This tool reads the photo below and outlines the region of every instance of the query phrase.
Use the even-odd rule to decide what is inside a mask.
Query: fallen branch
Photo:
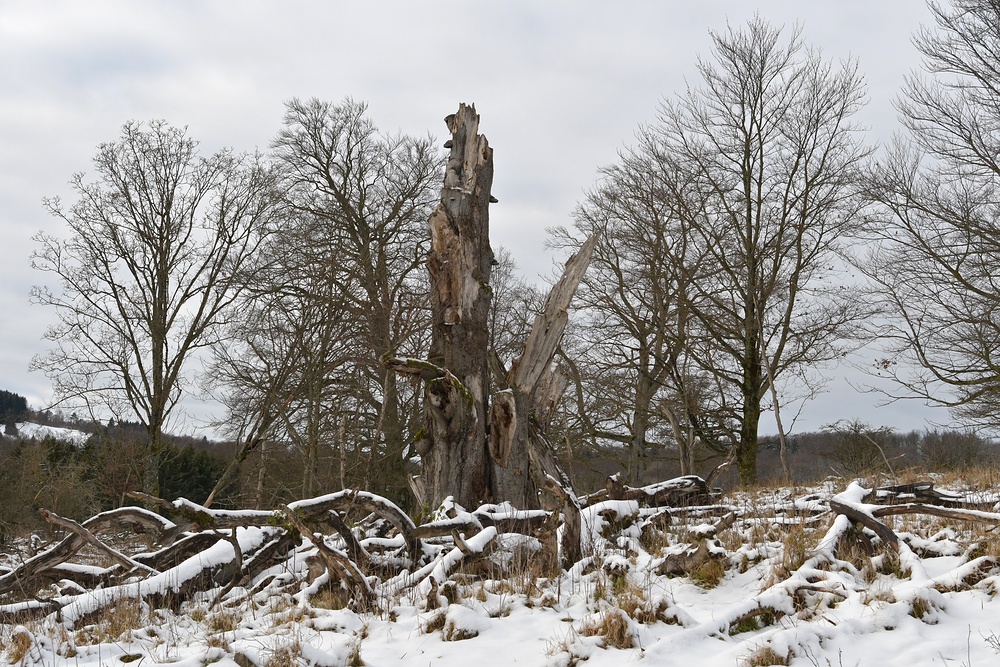
[[[159,574],[156,570],[132,559],[102,542],[89,531],[73,520],[59,516],[43,508],[38,511],[48,523],[58,526],[80,537],[86,543],[117,563],[130,570],[138,570],[148,575]]]
[[[337,578],[345,588],[349,589],[360,606],[365,609],[370,608],[374,597],[370,585],[355,563],[344,553],[327,545],[322,538],[318,538],[298,516],[294,510],[288,506],[283,506],[283,511],[286,518],[300,533],[316,547],[319,556],[330,575]]]
[[[937,505],[931,505],[920,503],[906,503],[908,504],[881,506],[872,510],[872,516],[877,517],[911,514],[925,514],[964,521],[988,523],[1000,526],[1000,513],[944,507]]]

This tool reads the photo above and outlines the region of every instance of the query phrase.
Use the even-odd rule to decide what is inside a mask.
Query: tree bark
[[[595,232],[567,262],[562,276],[549,292],[541,314],[536,317],[522,354],[513,364],[508,376],[509,389],[497,393],[493,400],[490,437],[492,461],[492,487],[496,498],[509,501],[518,508],[538,508],[538,490],[544,486],[546,474],[558,481],[576,502],[568,478],[558,465],[544,435],[545,419],[552,414],[553,391],[565,387],[564,379],[553,373],[552,362],[567,323],[569,306],[589,263],[599,236]],[[506,417],[513,404],[513,418]]]
[[[457,113],[444,119],[452,136],[440,203],[430,217],[431,247],[427,262],[431,286],[432,336],[429,361],[444,371],[424,384],[425,431],[421,440],[426,500],[434,508],[450,495],[464,507],[477,507],[490,497],[486,450],[486,396],[488,377],[488,317],[491,299],[489,280],[494,255],[489,244],[489,207],[493,174],[492,150],[484,136],[478,134],[479,118],[474,107],[461,104]]]
[[[489,208],[493,173],[492,152],[485,137],[478,134],[479,117],[474,108],[462,104],[457,113],[445,119],[453,138],[445,146],[451,149],[439,205],[430,216],[431,248],[427,262],[431,286],[432,336],[428,362],[388,358],[385,364],[399,372],[419,376],[424,382],[424,425],[414,447],[422,458],[425,500],[433,509],[450,495],[462,507],[477,507],[489,500],[505,500],[522,509],[538,508],[538,490],[550,474],[573,496],[567,476],[559,468],[544,437],[544,426],[565,383],[551,370],[552,361],[568,319],[568,308],[590,260],[598,235],[593,235],[567,263],[564,274],[548,295],[542,313],[536,318],[522,354],[506,374],[498,358],[489,352],[489,319],[492,297],[490,281],[494,255],[489,243]],[[490,361],[502,390],[490,396]]]

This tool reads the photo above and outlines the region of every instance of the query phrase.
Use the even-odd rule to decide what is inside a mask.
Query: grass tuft
[[[14,633],[7,648],[7,658],[11,664],[20,664],[27,656],[32,646],[33,642],[32,636],[28,630],[23,628],[14,631]]]
[[[727,571],[727,564],[726,560],[713,558],[706,561],[691,571],[689,575],[690,579],[696,584],[701,587],[707,589],[715,588],[725,578]]]
[[[790,651],[786,656],[779,655],[771,646],[764,646],[746,658],[745,663],[746,667],[764,667],[778,665],[783,666],[787,666],[791,664],[792,655]]]
[[[579,633],[585,636],[599,636],[605,648],[610,647],[622,649],[634,648],[636,644],[628,618],[620,609],[610,608],[603,611],[598,619],[585,622]]]
[[[475,638],[479,635],[479,631],[472,629],[460,627],[453,622],[455,621],[448,619],[442,629],[442,639],[449,642],[458,641]]]
[[[299,667],[298,659],[301,655],[301,645],[297,642],[290,645],[280,647],[275,649],[268,658],[265,663],[264,667]]]

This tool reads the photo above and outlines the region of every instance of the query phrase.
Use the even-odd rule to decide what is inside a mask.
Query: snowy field
[[[604,501],[583,509],[583,560],[559,576],[539,577],[537,545],[529,538],[488,528],[463,541],[464,562],[449,571],[458,548],[444,540],[427,540],[428,563],[397,576],[368,572],[376,599],[369,612],[344,608],[344,594],[316,562],[317,548],[306,539],[286,559],[235,586],[209,586],[172,609],[166,601],[136,603],[155,589],[168,592],[204,569],[234,562],[234,542],[248,555],[281,529],[274,526],[240,528],[174,569],[136,582],[86,592],[66,581],[50,586],[61,612],[0,625],[0,646],[9,664],[84,667],[124,664],[194,666],[467,665],[653,665],[746,666],[780,664],[827,667],[948,665],[970,667],[1000,664],[1000,542],[996,498],[956,483],[941,486],[957,500],[940,517],[926,513],[903,496],[888,510],[858,484],[832,483],[812,489],[778,489],[725,496],[715,506],[665,512],[641,507],[633,501]],[[842,512],[855,512],[866,521],[876,516],[889,533],[861,529]],[[362,544],[371,553],[393,539],[363,535]],[[344,547],[337,537],[325,537],[330,548]],[[6,622],[17,604],[2,607]]]
[[[79,447],[85,444],[90,434],[75,429],[43,425],[31,422],[22,422],[15,425],[19,436],[26,439],[35,439],[40,440],[48,437],[65,442],[68,442]]]

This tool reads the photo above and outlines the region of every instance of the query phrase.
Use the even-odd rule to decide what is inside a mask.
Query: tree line
[[[792,476],[787,434],[798,401],[816,395],[824,366],[875,338],[885,354],[873,372],[892,375],[901,395],[947,404],[973,426],[995,427],[998,389],[997,206],[998,162],[1000,2],[956,0],[949,6],[931,5],[936,24],[915,36],[927,68],[901,91],[898,106],[905,134],[878,155],[855,120],[867,94],[855,63],[831,63],[806,45],[799,30],[778,30],[761,18],[713,35],[712,54],[697,61],[697,79],[684,94],[664,100],[657,116],[601,175],[574,214],[574,226],[551,229],[552,247],[571,252],[596,233],[598,241],[556,358],[566,382],[548,418],[549,441],[578,468],[617,456],[631,483],[639,483],[666,454],[687,474],[732,453],[741,484],[757,481],[762,415],[775,417],[784,477]],[[386,360],[429,358],[428,221],[443,178],[445,158],[432,138],[380,132],[361,103],[293,99],[266,154],[224,150],[206,157],[186,131],[161,121],[127,123],[118,138],[97,147],[92,174],[72,177],[73,201],[46,200],[46,207],[67,227],[64,235],[39,234],[32,264],[53,279],[32,291],[33,301],[53,307],[57,321],[45,334],[53,346],[32,363],[50,377],[57,400],[101,417],[141,423],[141,487],[153,495],[164,493],[161,466],[173,456],[164,435],[179,418],[183,396],[209,393],[226,407],[215,426],[236,444],[221,481],[257,490],[244,503],[266,507],[267,477],[294,452],[301,497],[349,486],[366,488],[408,507],[419,462],[415,448],[424,427],[419,376],[400,377]],[[510,368],[543,301],[539,290],[518,276],[513,259],[499,248],[486,280],[492,298],[487,337],[499,368]],[[851,280],[849,269],[859,269],[867,280]]]
[[[90,435],[80,444],[49,435],[34,439],[23,436],[0,436],[0,544],[25,531],[52,531],[37,511],[41,507],[78,521],[100,512],[135,503],[127,494],[142,489],[146,429],[139,423],[106,424],[30,411],[29,418],[39,423],[70,428]],[[787,445],[797,483],[813,483],[832,476],[891,478],[903,470],[921,469],[962,472],[996,465],[1000,454],[996,443],[969,431],[945,429],[902,433],[848,419],[820,431],[790,434]],[[167,434],[165,450],[158,467],[158,480],[163,497],[203,499],[212,491],[233,456],[237,444]],[[223,508],[243,508],[261,504],[266,507],[289,503],[301,497],[301,479],[308,461],[297,448],[287,447],[271,451],[265,464],[252,454],[243,470],[216,496],[216,506]],[[620,471],[623,463],[615,451],[564,460],[582,488],[599,488],[607,475]],[[760,438],[759,473],[762,482],[783,481],[777,436],[769,435]],[[679,475],[679,463],[670,455],[649,461],[650,474],[665,479]],[[319,471],[323,478],[336,478],[335,463],[321,456]]]

